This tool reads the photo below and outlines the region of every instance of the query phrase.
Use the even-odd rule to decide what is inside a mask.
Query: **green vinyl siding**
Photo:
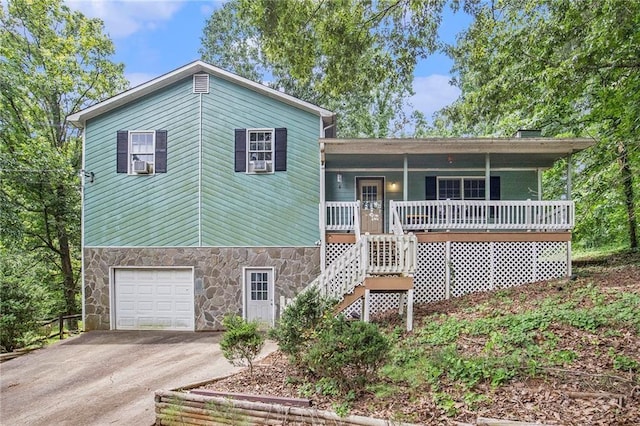
[[[211,78],[212,96],[204,97],[203,112],[205,118],[203,132],[205,142],[203,167],[208,171],[203,178],[203,206],[202,213],[204,245],[242,246],[309,246],[319,239],[318,207],[319,203],[319,155],[318,151],[319,117],[265,96],[259,96],[247,89],[224,80]],[[234,128],[277,128],[287,128],[287,170],[268,174],[249,174],[234,171]]]
[[[527,170],[525,171],[503,171],[495,173],[495,176],[501,176],[501,191],[502,195],[501,199],[508,200],[538,200],[538,186],[537,171]]]
[[[159,92],[143,98],[89,121],[85,130],[85,170],[95,173],[94,183],[85,184],[84,235],[85,246],[187,246],[197,244],[198,138],[198,96],[191,93],[191,79],[170,86]],[[168,130],[168,172],[151,175],[129,175],[116,172],[116,135],[118,130]]]
[[[186,79],[90,120],[85,127],[85,170],[95,173],[95,182],[85,184],[84,233],[85,246],[267,246],[312,246],[319,237],[318,211],[319,197],[319,167],[318,138],[320,127],[319,117],[229,82],[210,76],[210,94],[192,94],[192,77]],[[287,171],[273,174],[253,175],[234,172],[234,129],[239,128],[259,128],[286,127],[288,132]],[[153,175],[129,175],[116,172],[116,135],[118,130],[166,130],[168,134],[167,155],[167,172]]]

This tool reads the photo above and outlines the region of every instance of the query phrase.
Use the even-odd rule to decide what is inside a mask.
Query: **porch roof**
[[[349,168],[365,167],[370,168],[385,168],[402,166],[406,154],[409,168],[485,168],[485,154],[490,154],[491,168],[506,167],[551,167],[554,162],[571,154],[588,148],[596,142],[592,139],[580,138],[436,138],[412,139],[319,139],[322,160],[328,167]]]

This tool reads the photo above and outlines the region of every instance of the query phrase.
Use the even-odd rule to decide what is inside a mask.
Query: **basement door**
[[[272,268],[246,268],[244,273],[245,289],[245,316],[248,321],[257,321],[272,326],[274,325],[274,282],[273,278],[274,272]]]
[[[114,277],[115,329],[122,330],[173,330],[194,331],[194,291],[193,274],[191,269],[122,268],[114,270]]]
[[[384,178],[356,178],[357,184],[357,199],[361,204],[361,233],[379,234],[383,233],[384,227],[384,213],[383,215],[384,199],[383,191],[384,187]]]

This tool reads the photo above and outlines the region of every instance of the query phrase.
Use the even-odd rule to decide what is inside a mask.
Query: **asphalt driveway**
[[[231,374],[239,369],[230,365],[222,355],[219,347],[220,333],[200,332],[141,331],[135,332],[111,331],[106,332],[92,331],[0,364],[0,425],[151,425],[155,422],[154,391],[158,389],[171,389]],[[275,349],[275,343],[267,342],[262,355]]]

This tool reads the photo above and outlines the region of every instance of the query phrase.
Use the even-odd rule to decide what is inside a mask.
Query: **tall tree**
[[[640,165],[640,3],[621,0],[578,1],[570,0],[495,0],[487,3],[476,11],[474,23],[459,38],[456,46],[449,50],[455,62],[456,82],[463,92],[459,101],[442,111],[441,117],[456,133],[511,134],[520,126],[540,127],[549,135],[578,135],[594,137],[598,142],[594,148],[579,156],[577,166],[576,194],[583,202],[578,204],[583,222],[576,227],[578,234],[593,243],[606,244],[611,237],[626,239],[632,248],[638,248],[638,200]],[[617,227],[620,217],[626,217],[626,236],[610,232]],[[599,232],[595,233],[592,225],[598,226]],[[603,237],[594,239],[596,233]]]
[[[78,131],[65,120],[67,115],[126,88],[122,65],[112,63],[109,58],[114,52],[113,44],[103,33],[101,20],[89,19],[78,12],[73,12],[59,0],[8,0],[0,7],[0,244],[14,252],[27,251],[34,253],[55,272],[51,285],[59,295],[66,313],[77,313],[80,241],[80,198],[81,138]]]
[[[313,0],[232,0],[213,13],[207,24],[203,35],[201,52],[203,59],[258,82],[269,78],[272,86],[305,100],[325,107],[338,113],[340,120],[338,128],[340,136],[373,136],[382,137],[403,134],[407,127],[414,127],[423,123],[419,114],[412,112],[407,100],[412,94],[413,73],[418,60],[434,52],[438,47],[437,32],[443,10],[449,2],[454,10],[460,7],[462,1],[390,0],[367,2],[356,0],[317,1]],[[474,7],[478,0],[468,0],[463,4],[468,8]]]

